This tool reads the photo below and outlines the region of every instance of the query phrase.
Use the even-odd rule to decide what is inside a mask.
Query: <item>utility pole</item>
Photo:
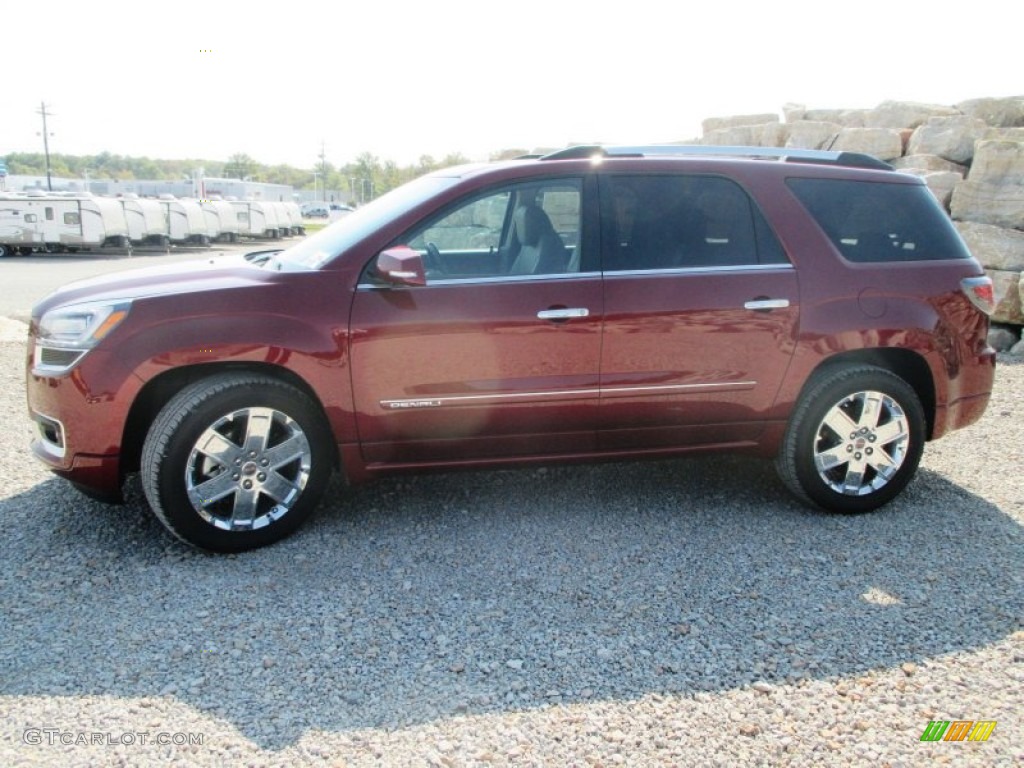
[[[324,194],[322,199],[326,202],[326,190],[327,176],[326,167],[325,144],[322,139],[321,146],[321,151],[319,156],[321,167],[321,175],[324,180],[323,190]]]
[[[41,109],[36,112],[42,116],[43,128],[43,133],[46,168],[48,190],[52,192],[52,183],[50,157],[48,143],[48,139],[49,135],[47,127],[47,116],[53,116],[53,113],[48,113],[46,104],[42,101]]]

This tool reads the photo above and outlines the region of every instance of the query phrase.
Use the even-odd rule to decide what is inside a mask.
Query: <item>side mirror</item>
[[[377,256],[376,273],[379,278],[394,285],[417,286],[425,286],[427,283],[423,259],[420,253],[407,246],[397,246],[383,251]]]

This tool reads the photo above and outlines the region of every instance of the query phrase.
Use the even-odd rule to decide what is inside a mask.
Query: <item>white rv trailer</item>
[[[235,209],[229,201],[217,199],[208,199],[199,201],[207,222],[208,232],[213,238],[223,242],[237,242],[239,233],[239,224]]]
[[[120,198],[126,217],[129,234],[129,238],[133,245],[152,245],[167,246],[170,242],[167,217],[165,213],[165,209],[161,202],[153,199],[141,198],[134,194],[129,193]]]
[[[256,238],[277,239],[280,235],[276,212],[273,208],[268,207],[266,203],[250,201],[232,201],[231,204],[236,212],[240,235]]]
[[[290,213],[287,208],[287,203],[280,201],[270,201],[263,204],[274,211],[277,222],[277,228],[280,237],[289,237],[299,233],[293,229]]]
[[[171,242],[176,244],[201,245],[209,245],[210,239],[207,229],[206,218],[198,202],[194,200],[177,199],[170,195],[161,195],[160,201],[164,208],[168,225],[168,235]]]
[[[305,235],[305,231],[301,211],[297,202],[284,202],[283,205],[288,215],[293,234],[300,235]]]
[[[124,247],[129,245],[127,220],[120,200],[84,195],[73,197],[31,195],[27,196],[6,196],[0,199],[0,257],[17,253],[27,254],[40,251],[75,251],[107,246]]]

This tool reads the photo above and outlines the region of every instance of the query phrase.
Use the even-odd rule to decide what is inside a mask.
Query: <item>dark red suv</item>
[[[802,500],[828,510],[857,512],[877,508],[899,493],[916,471],[925,442],[979,419],[990,397],[996,356],[986,341],[993,286],[922,182],[865,155],[794,150],[664,147],[576,147],[543,157],[448,169],[403,186],[289,249],[131,272],[68,285],[34,308],[28,360],[28,403],[40,434],[32,446],[39,458],[91,496],[118,501],[125,475],[138,470],[151,508],[173,534],[204,549],[230,551],[268,544],[290,533],[312,512],[336,468],[352,482],[394,471],[612,457],[657,457],[699,450],[736,450],[775,458],[783,481]]]

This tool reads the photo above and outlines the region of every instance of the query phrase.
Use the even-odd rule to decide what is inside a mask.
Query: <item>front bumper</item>
[[[31,445],[32,453],[56,474],[68,480],[89,496],[109,502],[122,501],[121,445],[129,407],[141,387],[141,381],[129,372],[111,355],[100,349],[93,350],[76,367],[66,374],[52,376],[33,373],[31,366],[32,344],[30,343],[26,380],[27,403],[30,417],[37,425],[36,436]]]
[[[71,459],[69,467],[55,460],[49,448],[42,439],[38,438],[31,443],[33,454],[51,469],[55,474],[68,480],[80,491],[90,497],[108,503],[124,503],[122,488],[123,479],[120,474],[120,455],[98,456],[78,454]]]

